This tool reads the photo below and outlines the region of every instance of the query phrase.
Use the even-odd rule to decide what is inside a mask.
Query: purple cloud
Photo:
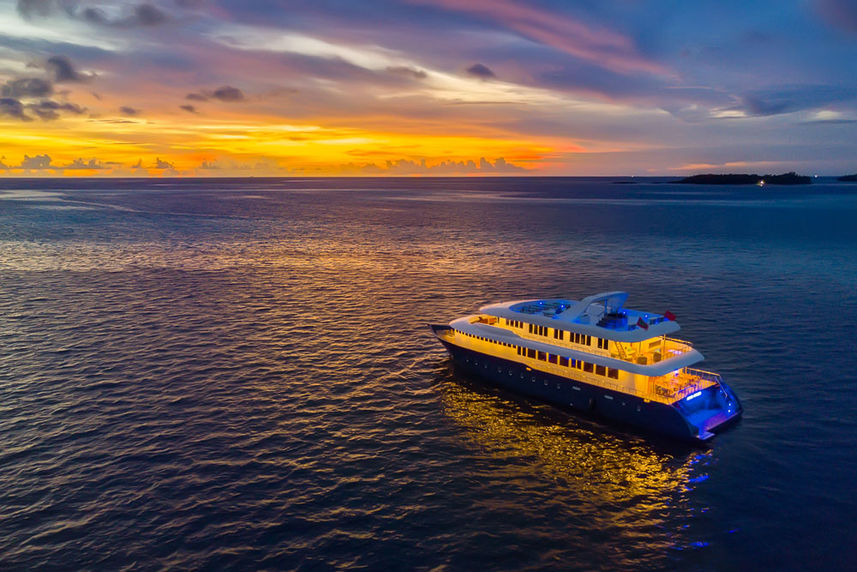
[[[494,72],[489,68],[483,64],[479,63],[475,63],[466,69],[466,72],[470,75],[482,79],[492,79],[496,77]]]

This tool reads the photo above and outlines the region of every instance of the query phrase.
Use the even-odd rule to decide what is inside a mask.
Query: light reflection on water
[[[693,189],[682,201],[679,187],[650,183],[631,186],[589,181],[468,179],[412,181],[162,181],[157,188],[136,188],[140,183],[96,181],[97,190],[39,190],[44,182],[25,183],[0,201],[0,563],[12,568],[301,567],[555,569],[848,567],[852,542],[854,445],[853,334],[849,317],[857,313],[857,198],[835,186],[814,185],[814,191]],[[726,375],[747,409],[742,424],[717,438],[711,450],[686,450],[488,390],[451,372],[446,354],[424,325],[468,314],[481,304],[531,296],[580,296],[616,288],[631,292],[630,307],[672,310],[710,368]]]
[[[687,448],[678,444],[623,433],[592,420],[564,414],[548,406],[521,400],[506,392],[489,388],[479,381],[460,377],[461,373],[449,371],[438,384],[445,413],[465,430],[465,435],[481,452],[502,462],[525,466],[553,483],[555,501],[568,503],[586,525],[588,536],[610,535],[625,552],[620,560],[601,562],[610,566],[637,565],[666,566],[671,552],[699,546],[705,540],[684,538],[681,532],[698,509],[691,499],[694,485],[707,479],[705,468],[713,459],[712,451]],[[513,488],[520,480],[510,479],[507,484]]]

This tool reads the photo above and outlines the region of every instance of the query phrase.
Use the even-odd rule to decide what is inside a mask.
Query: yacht
[[[595,413],[608,419],[695,443],[708,441],[717,432],[741,417],[742,409],[739,399],[719,374],[692,367],[705,358],[690,343],[669,337],[680,328],[672,313],[657,314],[624,308],[628,293],[616,291],[597,294],[578,301],[559,299],[527,300],[485,305],[475,314],[454,320],[447,325],[429,324],[432,330],[449,352],[457,366],[496,385],[567,408]]]

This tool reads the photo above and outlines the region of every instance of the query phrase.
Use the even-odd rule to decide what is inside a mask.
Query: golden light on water
[[[481,449],[489,451],[495,456],[511,460],[524,459],[550,477],[565,482],[563,486],[592,495],[592,503],[630,504],[626,510],[650,517],[657,508],[665,509],[688,488],[693,477],[693,466],[710,455],[710,451],[689,451],[674,453],[660,451],[647,442],[605,431],[602,427],[589,429],[587,422],[570,417],[567,423],[543,417],[539,412],[510,404],[495,395],[482,393],[456,381],[446,381],[441,387],[444,412],[465,430],[466,437]]]

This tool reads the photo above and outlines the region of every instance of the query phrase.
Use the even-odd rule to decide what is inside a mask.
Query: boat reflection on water
[[[706,479],[706,466],[712,459],[712,451],[696,449],[669,441],[662,443],[633,434],[624,434],[590,420],[567,414],[549,405],[529,401],[466,377],[447,366],[438,375],[438,386],[444,413],[464,429],[464,434],[483,454],[506,468],[510,498],[518,494],[533,496],[532,503],[557,502],[569,523],[583,521],[593,538],[607,533],[623,546],[621,560],[631,555],[652,565],[664,565],[671,551],[704,546],[705,542],[691,536],[691,519],[706,511],[694,502],[692,495],[695,485]],[[562,526],[561,517],[556,523],[558,529]]]

